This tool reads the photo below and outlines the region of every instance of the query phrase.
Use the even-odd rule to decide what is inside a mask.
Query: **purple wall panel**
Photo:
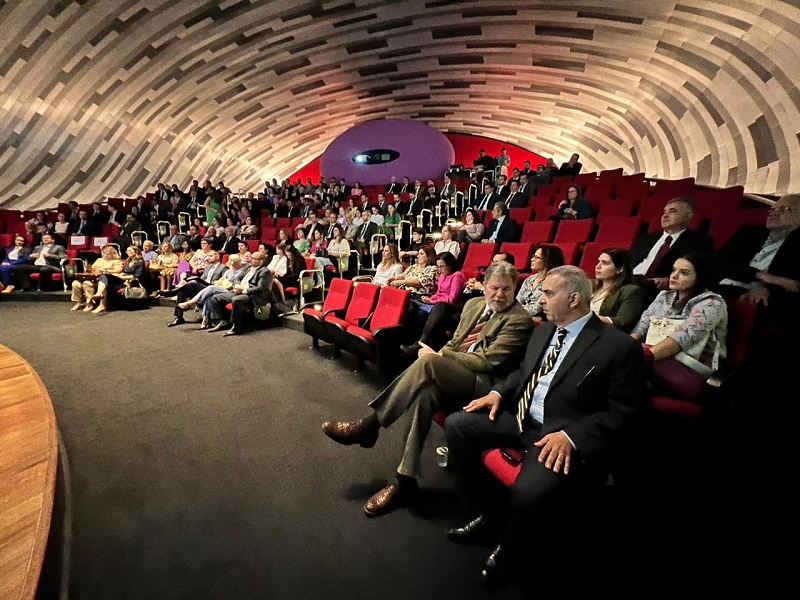
[[[355,126],[337,137],[326,149],[321,157],[321,175],[327,178],[333,177],[342,178],[349,182],[359,181],[364,185],[386,184],[394,174],[400,182],[405,175],[413,180],[440,179],[453,163],[455,158],[453,146],[444,134],[422,122],[407,120],[375,120]],[[356,164],[351,158],[358,153],[376,149],[396,150],[401,156],[392,162],[373,165]]]

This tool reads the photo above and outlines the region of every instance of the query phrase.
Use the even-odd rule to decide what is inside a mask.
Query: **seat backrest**
[[[334,278],[331,283],[323,304],[323,314],[332,311],[337,311],[344,310],[347,306],[354,288],[352,280],[341,278]]]
[[[743,196],[744,190],[743,186],[732,186],[734,187],[715,189],[695,189],[692,199],[695,209],[705,216],[709,216],[719,211],[730,211],[739,209]]]
[[[381,289],[373,315],[370,320],[369,327],[370,332],[374,332],[381,328],[399,325],[402,323],[405,314],[410,300],[411,294],[410,290],[403,290],[386,286]]]
[[[371,283],[362,282],[355,284],[345,313],[345,320],[354,325],[358,325],[360,321],[370,316],[374,309],[381,287]]]
[[[520,242],[530,242],[534,244],[551,242],[552,238],[555,222],[550,220],[545,221],[532,221],[526,222],[523,226]]]
[[[479,268],[486,267],[491,264],[492,259],[497,252],[498,245],[495,243],[479,243],[470,243],[467,248],[467,252],[461,269],[467,279],[476,277]]]
[[[505,242],[500,247],[499,252],[510,254],[514,256],[515,266],[519,272],[529,272],[531,268],[530,264],[535,244],[531,242]]]
[[[518,223],[524,223],[528,221],[532,220],[533,212],[533,207],[527,206],[529,207],[515,208],[511,208],[509,211],[509,215],[511,219]]]
[[[739,300],[727,300],[728,320],[728,328],[726,340],[727,358],[729,365],[736,367],[740,366],[744,361],[755,323],[758,308],[755,303]]]
[[[590,198],[590,205],[597,205],[597,216],[598,220],[610,217],[628,217],[632,215],[637,207],[638,202],[635,198],[628,196],[620,197],[613,199],[607,196],[602,198],[598,198],[596,203],[594,197]]]
[[[694,191],[695,178],[691,177],[672,180],[660,180],[656,182],[652,192],[652,197],[654,198],[670,200],[676,197],[680,197],[687,196],[691,197]]]
[[[547,245],[557,246],[561,249],[565,260],[565,264],[577,266],[578,260],[578,255],[581,244],[579,243],[557,243],[555,242]]]
[[[590,240],[594,231],[595,220],[591,217],[590,219],[564,220],[560,220],[554,239],[554,243],[584,243]]]
[[[637,217],[623,217],[606,217],[602,219],[598,219],[598,230],[595,236],[594,241],[606,243],[608,245],[616,245],[626,248],[630,248],[640,231],[641,223]]]
[[[603,251],[612,246],[606,243],[594,241],[586,243],[582,248],[581,255],[578,266],[591,278],[595,278],[595,269],[600,255]]]

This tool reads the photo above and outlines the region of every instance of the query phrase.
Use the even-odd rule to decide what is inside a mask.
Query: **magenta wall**
[[[453,146],[444,134],[420,121],[386,119],[372,121],[355,126],[339,136],[327,147],[320,159],[320,174],[326,178],[343,178],[348,182],[360,182],[365,185],[386,184],[394,174],[400,182],[404,176],[422,180],[433,179],[438,181],[454,162],[455,154]],[[398,159],[388,163],[373,165],[356,164],[351,158],[360,152],[376,149],[396,150],[400,155]]]

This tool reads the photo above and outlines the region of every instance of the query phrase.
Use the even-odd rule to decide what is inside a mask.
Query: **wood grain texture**
[[[55,415],[48,392],[37,374],[25,360],[4,346],[0,345],[0,599],[26,600],[34,598],[47,542],[53,504],[58,450]]]

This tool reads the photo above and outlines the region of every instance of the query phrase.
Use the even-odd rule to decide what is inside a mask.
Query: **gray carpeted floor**
[[[374,450],[338,446],[323,436],[320,426],[324,419],[360,417],[381,383],[375,371],[352,374],[355,363],[348,357],[329,361],[330,349],[310,350],[307,335],[280,327],[233,338],[196,331],[194,324],[168,330],[171,310],[159,306],[140,312],[114,312],[99,316],[69,312],[69,303],[0,303],[0,341],[26,358],[40,374],[51,395],[71,465],[74,520],[72,599],[178,599],[467,598],[484,597],[476,575],[490,547],[457,547],[446,540],[442,529],[459,516],[452,477],[435,464],[434,447],[441,442],[441,430],[435,426],[423,466],[423,501],[417,510],[403,509],[377,519],[367,519],[361,509],[366,499],[393,475],[400,449],[401,427],[385,431]],[[523,597],[510,587],[494,597]]]

